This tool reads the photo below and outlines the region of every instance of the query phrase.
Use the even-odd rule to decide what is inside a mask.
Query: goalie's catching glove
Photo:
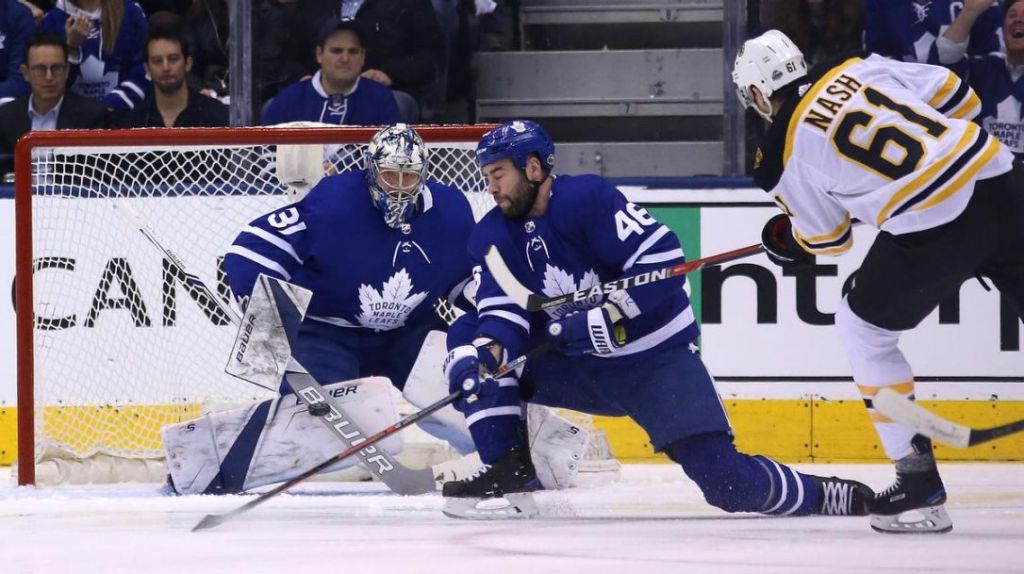
[[[463,395],[453,404],[457,411],[464,412],[471,406],[478,409],[488,408],[494,405],[498,397],[499,385],[491,374],[498,369],[498,362],[487,343],[481,346],[463,345],[452,349],[448,354],[444,364],[444,372],[449,384],[449,392],[459,391]]]
[[[790,218],[786,215],[779,213],[767,221],[762,231],[762,242],[767,256],[774,263],[782,267],[795,267],[813,264],[816,256],[805,251],[795,239]]]
[[[570,356],[580,356],[588,354],[604,355],[611,353],[625,344],[627,339],[625,329],[617,324],[623,318],[634,318],[640,314],[640,310],[632,299],[625,291],[620,290],[609,295],[609,301],[603,305],[589,310],[571,313],[561,318],[549,321],[546,328],[547,338],[564,354]]]

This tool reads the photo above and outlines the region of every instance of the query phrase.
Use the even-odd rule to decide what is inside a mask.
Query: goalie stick
[[[920,434],[958,448],[965,448],[988,442],[1005,436],[1024,431],[1024,419],[989,428],[978,429],[953,422],[929,411],[903,395],[890,389],[881,389],[872,400],[873,407],[879,412],[898,423],[908,426]]]
[[[615,291],[683,275],[700,269],[706,266],[718,264],[760,253],[764,250],[763,245],[759,243],[703,258],[611,281],[570,293],[549,297],[532,292],[515,277],[500,254],[496,246],[490,246],[485,256],[485,261],[492,276],[505,293],[520,307],[531,312],[558,307],[566,303],[583,301],[595,295],[606,295]]]
[[[220,514],[208,514],[193,527],[193,531],[213,528],[261,504],[301,482],[321,472],[344,459],[373,445],[457,400],[463,391],[456,391],[425,408],[395,423],[357,443],[320,464],[260,495],[254,499],[231,511]],[[528,360],[546,352],[550,345],[545,343],[499,368],[492,376],[498,378],[518,368]]]
[[[366,435],[355,422],[307,371],[297,360],[291,357],[285,370],[285,379],[296,394],[310,410],[310,414],[316,416],[346,445],[351,445],[348,437]],[[393,456],[381,450],[368,452],[362,449],[356,449],[365,467],[377,478],[398,494],[411,495],[433,492],[436,487],[432,468],[412,469],[404,466]],[[177,268],[192,286],[209,299],[236,325],[240,324],[241,318],[238,312],[215,294],[201,278],[191,272],[181,259],[161,242],[145,220],[122,198],[114,201],[115,209]],[[256,385],[277,393],[277,389]]]

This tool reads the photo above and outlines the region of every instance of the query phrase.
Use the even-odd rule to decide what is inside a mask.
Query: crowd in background
[[[217,126],[228,125],[230,24],[227,0],[0,0],[0,104],[0,172],[18,137],[29,130],[77,127]],[[252,0],[254,118],[264,124],[301,120],[340,124],[473,122],[471,56],[475,50],[509,49],[515,0]],[[893,58],[947,66],[966,78],[982,100],[983,112],[978,121],[1019,154],[1024,154],[1021,105],[1024,95],[1024,4],[1011,0],[762,0],[755,2],[749,36],[773,27],[790,35],[813,64],[863,48]]]

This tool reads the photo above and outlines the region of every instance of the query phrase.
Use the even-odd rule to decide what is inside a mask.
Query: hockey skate
[[[864,484],[857,481],[835,477],[825,477],[811,476],[821,495],[821,502],[817,514],[829,516],[863,516],[869,514],[869,506],[875,495],[871,488]]]
[[[530,493],[542,489],[528,451],[518,448],[512,450],[492,465],[484,465],[473,475],[463,480],[444,483],[442,490],[445,501],[443,511],[445,515],[456,518],[477,519],[495,519],[532,518],[538,514],[538,508]]]
[[[896,480],[891,486],[876,495],[871,505],[871,526],[875,531],[888,533],[944,533],[952,530],[952,523],[943,506],[946,500],[946,493],[935,464],[929,439],[918,434],[911,442],[916,452],[896,462]]]

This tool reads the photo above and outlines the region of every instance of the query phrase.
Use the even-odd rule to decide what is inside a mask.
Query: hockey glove
[[[766,223],[762,231],[762,242],[767,256],[774,263],[782,267],[795,267],[814,264],[815,259],[814,255],[804,250],[794,237],[790,218],[784,214],[777,214]]]
[[[547,337],[559,351],[568,356],[580,356],[590,354],[602,355],[611,353],[626,343],[625,331],[621,326],[616,328],[615,323],[622,315],[614,305],[606,304],[586,311],[575,312],[558,319],[549,321],[546,328]]]
[[[480,409],[493,407],[498,397],[499,384],[490,374],[498,369],[498,362],[488,346],[463,345],[453,349],[449,352],[444,364],[444,373],[449,383],[449,392],[461,391],[463,395],[453,404],[457,411],[464,412],[471,406]]]

